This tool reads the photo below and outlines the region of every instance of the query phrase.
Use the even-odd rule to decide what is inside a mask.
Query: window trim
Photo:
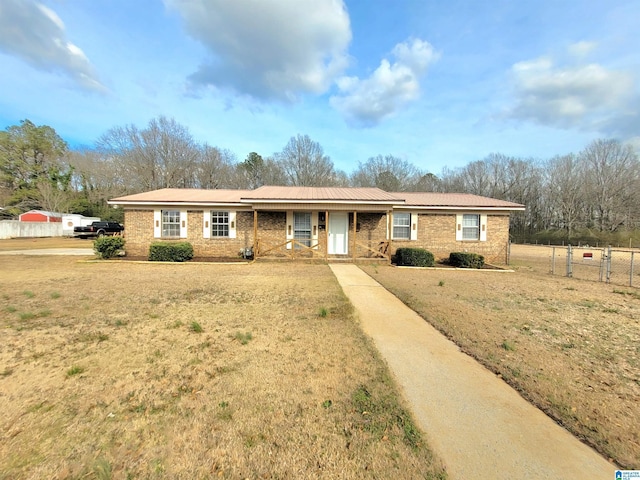
[[[462,241],[480,241],[480,234],[481,222],[479,214],[462,214]],[[466,224],[473,220],[473,225]]]
[[[182,229],[181,225],[182,219],[182,214],[180,210],[168,209],[162,209],[160,212],[160,238],[180,238]],[[175,234],[168,234],[170,226],[172,230],[177,228]],[[173,218],[173,221],[169,220]],[[167,214],[167,217],[164,215]]]
[[[231,218],[231,212],[224,210],[211,210],[209,213],[210,224],[211,226],[210,234],[211,238],[230,238],[232,221]],[[226,222],[214,222],[214,216],[219,220],[220,214],[224,220],[225,215],[226,217]],[[222,228],[223,233],[226,229],[226,234],[218,234],[218,228]]]
[[[465,242],[483,242],[487,241],[487,214],[473,212],[457,213],[456,216],[456,230],[455,228],[456,241]],[[464,238],[464,229],[476,228],[475,227],[465,226],[464,221],[465,216],[469,216],[473,215],[478,218],[477,237],[472,239],[470,238]]]
[[[285,236],[287,241],[286,246],[286,250],[291,250],[295,234],[294,233],[294,213],[309,213],[311,216],[311,233],[310,244],[312,249],[317,250],[319,247],[318,237],[319,233],[318,222],[318,211],[300,210],[302,211],[286,210],[286,227]]]
[[[313,221],[311,212],[293,212],[293,238],[296,242],[295,247],[297,250],[302,248],[298,243],[302,244],[309,248],[312,246],[313,234]],[[305,216],[305,227],[307,223],[306,219],[308,219],[308,229],[296,228],[297,224],[296,225],[297,218],[303,215]],[[304,236],[298,236],[299,233],[304,233]]]

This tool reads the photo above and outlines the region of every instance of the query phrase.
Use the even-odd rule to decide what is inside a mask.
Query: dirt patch
[[[0,478],[355,478],[442,478],[441,471],[401,403],[387,370],[353,318],[351,308],[326,265],[279,264],[225,265],[78,261],[69,257],[9,257],[3,257],[0,275],[0,439]]]
[[[629,468],[637,468],[640,463],[640,296],[637,290],[549,275],[542,260],[529,266],[520,264],[515,273],[471,272],[456,270],[416,270],[379,266],[362,268],[470,354],[501,376],[524,396],[564,426],[608,457]]]

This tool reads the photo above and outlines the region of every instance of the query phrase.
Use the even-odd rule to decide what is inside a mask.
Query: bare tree
[[[98,147],[104,155],[114,157],[122,171],[126,173],[132,185],[141,190],[146,190],[170,187],[185,187],[191,184],[193,180],[190,175],[193,171],[199,154],[198,148],[187,128],[179,124],[174,120],[162,116],[150,121],[146,129],[140,130],[134,125],[113,128],[103,135],[98,142]]]
[[[581,152],[579,156],[588,172],[584,183],[593,206],[594,220],[596,225],[600,231],[615,231],[623,226],[631,226],[637,213],[637,206],[640,199],[640,164],[636,155],[630,145],[624,145],[615,140],[596,140],[590,144]]]
[[[212,189],[221,188],[231,188],[233,185],[233,174],[235,166],[235,158],[233,153],[227,150],[222,150],[205,144],[205,145],[199,148],[197,157],[192,165],[192,172],[185,179],[186,183],[185,186],[196,188]]]
[[[288,143],[280,153],[276,155],[277,160],[282,166],[287,178],[288,184],[296,186],[330,186],[334,184],[335,180],[335,173],[333,163],[329,157],[324,155],[323,149],[320,144],[312,140],[306,135],[299,135],[292,137]]]
[[[407,161],[391,155],[370,157],[365,163],[359,162],[358,167],[353,173],[351,177],[351,184],[358,187],[377,187],[387,191],[395,192],[404,191],[412,191],[418,186],[423,176],[423,172],[411,163]]]
[[[552,158],[546,165],[545,171],[546,181],[546,193],[552,214],[552,226],[565,230],[570,239],[576,229],[585,226],[585,205],[588,196],[584,183],[586,179],[584,165],[572,154]]]

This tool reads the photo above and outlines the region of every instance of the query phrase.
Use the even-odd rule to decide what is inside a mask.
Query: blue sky
[[[159,115],[171,117],[188,128],[197,141],[232,151],[240,162],[253,150],[266,157],[281,150],[293,135],[303,134],[320,143],[337,168],[350,172],[371,156],[392,154],[436,174],[447,168],[460,167],[493,153],[539,159],[579,151],[596,138],[616,138],[640,147],[640,3],[636,0],[540,0],[534,1],[474,0],[0,0],[0,129],[26,119],[51,126],[72,146],[91,145],[111,127],[132,124],[142,127]]]

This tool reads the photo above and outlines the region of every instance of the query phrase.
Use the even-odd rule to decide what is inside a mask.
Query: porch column
[[[352,252],[353,261],[355,264],[357,255],[356,250],[357,250],[356,246],[357,220],[357,211],[354,211],[353,214],[353,254]]]
[[[258,211],[254,209],[254,232],[253,251],[254,259],[257,258],[258,254]]]
[[[389,256],[389,264],[391,264],[391,257],[392,237],[393,219],[393,215],[391,210],[390,209],[387,213],[387,228],[388,248],[387,252]]]

